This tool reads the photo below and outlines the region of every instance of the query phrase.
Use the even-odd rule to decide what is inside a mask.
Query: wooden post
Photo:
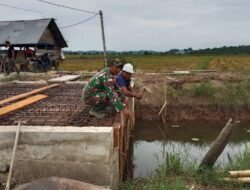
[[[202,169],[202,168],[211,167],[213,166],[217,159],[220,155],[224,149],[228,142],[230,135],[231,137],[232,132],[235,127],[239,122],[232,123],[232,119],[230,118],[227,123],[218,136],[211,146],[209,150],[203,159],[199,167],[199,171],[203,170]]]
[[[167,102],[167,80],[165,79],[164,93],[165,95],[165,102]],[[167,109],[165,105],[164,113],[164,117],[168,116],[167,115]]]
[[[0,74],[2,71],[2,69],[4,74],[6,71],[6,57],[2,57],[2,59],[0,69]]]
[[[107,67],[107,58],[106,47],[106,43],[105,36],[104,27],[103,14],[101,10],[99,12],[101,24],[101,29],[102,35],[103,47],[104,61],[105,67]]]

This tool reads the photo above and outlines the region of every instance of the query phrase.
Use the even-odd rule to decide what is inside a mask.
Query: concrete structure
[[[63,190],[67,190],[71,189],[78,190],[111,190],[106,188],[94,185],[87,183],[74,180],[72,180],[65,178],[49,177],[51,178],[45,178],[38,180],[32,182],[21,186],[14,189],[15,190],[54,190],[58,189]]]
[[[28,182],[32,180],[51,176],[64,177],[99,185],[106,186],[111,186],[112,190],[116,186],[119,179],[118,168],[119,165],[118,160],[117,151],[114,151],[113,132],[113,127],[54,127],[44,126],[40,127],[24,126],[21,129],[14,170],[13,182],[20,184]],[[0,181],[2,182],[6,181],[8,165],[9,165],[17,127],[13,126],[0,126],[0,153],[1,157],[0,166]]]
[[[45,177],[62,177],[81,181],[114,189],[118,189],[119,182],[121,182],[127,163],[127,155],[129,147],[131,132],[133,130],[134,120],[130,121],[125,120],[122,114],[117,113],[111,126],[52,126],[21,126],[20,137],[17,150],[13,175],[12,182],[18,184],[30,182]],[[7,178],[8,172],[17,126],[11,125],[2,125],[0,116],[0,183],[5,183]],[[129,109],[134,113],[134,99],[129,99],[128,104]]]

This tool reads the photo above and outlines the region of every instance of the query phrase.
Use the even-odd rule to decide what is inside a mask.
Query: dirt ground
[[[211,81],[213,87],[220,88],[226,81],[230,83],[239,83],[243,81],[250,81],[250,77],[246,75],[242,75],[226,73],[205,73],[192,75],[172,76],[156,73],[139,73],[134,76],[133,80],[135,81],[136,89],[143,92],[143,98],[140,100],[136,100],[136,115],[137,119],[146,120],[153,120],[157,118],[159,112],[165,101],[165,95],[167,100],[166,115],[167,120],[176,122],[179,121],[205,120],[226,121],[231,117],[237,120],[250,120],[250,109],[246,105],[240,106],[234,109],[229,109],[231,108],[216,105],[211,98],[205,97],[195,97],[188,94],[182,94],[180,97],[169,91],[175,89],[180,89],[199,84],[205,81]]]
[[[217,88],[216,92],[222,88],[225,82],[232,83],[240,83],[243,81],[248,81],[250,86],[250,75],[243,75],[235,73],[219,73],[215,72],[209,73],[199,73],[184,75],[172,75],[161,73],[146,73],[138,70],[132,79],[135,83],[135,88],[143,93],[143,99],[135,101],[136,113],[137,119],[148,120],[154,120],[158,118],[158,114],[166,99],[167,100],[166,115],[167,120],[175,122],[180,121],[205,120],[226,121],[231,117],[238,120],[250,120],[250,100],[248,100],[248,105],[237,106],[236,108],[232,109],[227,107],[219,106],[213,102],[214,100],[210,97],[195,96],[191,95],[187,89],[191,89],[205,81],[210,81],[213,88]],[[23,73],[19,78],[13,77],[0,82],[9,82],[15,80],[25,80],[37,81],[42,79],[45,80],[67,74],[77,74],[81,75],[80,81],[87,80],[97,72],[88,72],[84,71],[72,72],[62,71],[56,72],[52,71],[47,73]],[[242,97],[238,96],[240,100]],[[250,95],[250,87],[249,89],[249,93]],[[249,96],[246,98],[250,99]]]

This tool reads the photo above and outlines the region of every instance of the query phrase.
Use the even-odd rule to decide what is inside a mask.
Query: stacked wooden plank
[[[15,101],[18,101],[17,102],[12,103],[1,108],[0,109],[0,116],[2,116],[9,113],[23,108],[27,106],[35,103],[44,99],[48,97],[48,96],[41,94],[37,94],[39,93],[49,89],[52,88],[59,86],[58,84],[52,84],[54,85],[50,85],[40,88],[24,93],[14,96],[10,97],[0,101],[0,105],[5,105],[3,104],[9,103]],[[19,101],[16,100],[20,100],[21,101]],[[23,99],[23,100],[22,100],[19,99]],[[26,98],[24,99],[22,98]]]

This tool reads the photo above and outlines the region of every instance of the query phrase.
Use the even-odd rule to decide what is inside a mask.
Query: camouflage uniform
[[[125,97],[117,86],[114,79],[114,75],[110,72],[108,68],[104,68],[103,70],[92,77],[89,83],[85,87],[83,90],[83,97],[85,104],[90,105],[92,106],[95,111],[99,111],[103,110],[108,106],[112,104],[116,110],[118,112],[124,109],[126,105],[122,103],[122,99],[126,98]]]

